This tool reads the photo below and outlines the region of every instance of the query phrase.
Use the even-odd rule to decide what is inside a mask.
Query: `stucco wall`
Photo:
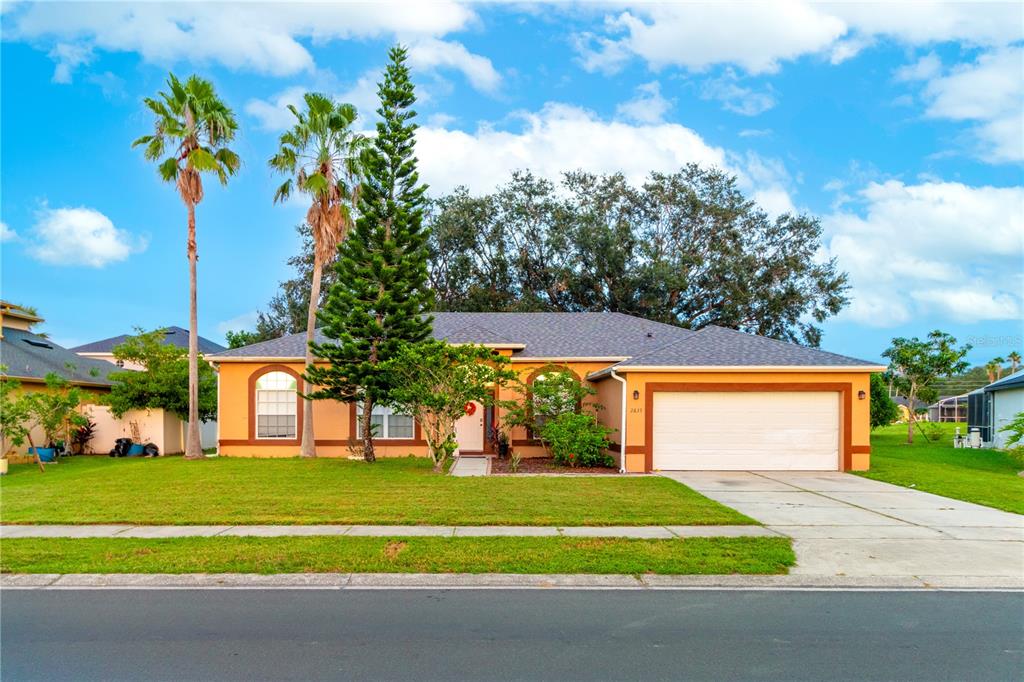
[[[848,456],[851,470],[867,469],[870,461],[869,390],[870,372],[657,372],[622,372],[627,381],[627,441],[625,445],[626,469],[631,472],[644,472],[646,461],[646,392],[649,384],[664,383],[721,384],[766,384],[768,391],[774,383],[783,391],[786,384],[841,384],[849,391],[849,425],[850,439]],[[251,383],[254,374],[266,370],[270,363],[229,362],[220,364],[219,453],[228,456],[284,457],[298,455],[298,442],[261,441],[253,438],[250,422]],[[332,401],[314,401],[314,417],[318,455],[328,457],[350,456],[349,446],[351,417],[350,406]],[[613,442],[619,439],[621,384],[608,378],[593,384],[599,393],[592,399],[605,406],[598,414],[603,423],[616,430],[612,437]],[[607,367],[608,362],[582,362],[570,363],[518,362],[511,365],[524,381],[540,369],[547,367],[568,367],[581,378]],[[426,445],[419,443],[394,445],[381,438],[374,443],[379,457],[426,455]],[[529,439],[525,430],[516,428],[511,435],[514,448],[525,458],[545,455],[543,447]],[[522,399],[513,390],[505,388],[499,394],[499,400]],[[283,363],[290,371],[301,374],[302,363]],[[737,415],[737,425],[741,426],[742,415]],[[857,397],[862,390],[866,397],[862,400]],[[499,410],[497,416],[499,423],[503,416]],[[639,397],[632,398],[635,390]]]
[[[1024,412],[1024,387],[993,392],[993,413],[992,417],[993,429],[993,447],[1002,448],[1006,447],[1006,441],[1010,434],[999,430],[1012,422],[1017,413]]]

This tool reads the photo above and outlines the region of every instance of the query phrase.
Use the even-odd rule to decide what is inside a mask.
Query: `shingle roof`
[[[994,382],[984,387],[984,391],[989,392],[998,391],[1013,388],[1019,388],[1024,387],[1024,368],[1015,373]]]
[[[878,364],[778,340],[745,333],[727,328],[710,325],[686,338],[669,344],[648,353],[637,354],[618,365],[621,367],[636,366],[874,366]]]
[[[125,342],[132,335],[125,334],[75,347],[69,350],[78,353],[111,353],[114,347]],[[189,330],[176,326],[163,327],[165,334],[164,343],[188,349]],[[198,340],[199,351],[204,354],[218,353],[227,349],[223,346],[200,336]]]
[[[454,343],[523,344],[524,348],[513,351],[513,358],[604,358],[625,360],[617,366],[872,366],[878,364],[784,342],[712,326],[697,332],[620,313],[434,313],[433,337]],[[296,334],[219,353],[210,358],[298,358],[304,356],[305,334]],[[318,329],[315,336],[317,343],[327,340]]]
[[[122,370],[109,362],[83,357],[40,336],[27,331],[10,328],[3,328],[3,337],[0,341],[0,364],[6,366],[5,374],[14,377],[43,380],[51,371],[74,383],[98,384],[108,386],[112,384],[108,377],[109,373]]]

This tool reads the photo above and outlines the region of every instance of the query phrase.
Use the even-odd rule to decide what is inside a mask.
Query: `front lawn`
[[[466,573],[705,574],[784,574],[796,561],[788,538],[695,538],[664,540],[500,537],[472,538],[393,538],[308,536],[265,538],[239,537],[183,538],[153,540],[107,538],[85,539],[0,539],[1,570],[6,573],[269,573],[325,572],[352,573]]]
[[[1017,513],[1024,514],[1024,478],[1016,476],[1020,468],[1006,452],[988,449],[956,449],[951,446],[956,423],[940,424],[944,434],[938,441],[928,442],[920,432],[916,430],[913,445],[906,445],[906,425],[894,425],[877,429],[872,432],[871,469],[857,474],[869,478]],[[966,425],[960,424],[962,434],[967,432]]]
[[[502,477],[456,478],[435,473],[426,458],[383,459],[372,465],[344,460],[214,458],[196,462],[174,457],[151,459],[113,459],[105,457],[75,457],[40,472],[31,465],[12,465],[10,474],[0,479],[1,513],[3,523],[72,524],[110,523],[199,525],[312,524],[540,525],[549,526],[616,525],[695,525],[756,524],[754,520],[709,499],[676,482],[660,477]]]

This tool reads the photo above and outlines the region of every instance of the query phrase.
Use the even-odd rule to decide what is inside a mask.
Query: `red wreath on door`
[[[471,401],[465,404],[464,409],[466,415],[471,416],[475,413],[476,409],[476,404]]]

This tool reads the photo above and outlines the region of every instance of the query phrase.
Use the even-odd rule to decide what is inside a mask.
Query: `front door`
[[[474,401],[467,406],[466,413],[455,424],[456,438],[460,453],[473,452],[483,452],[485,441],[484,435],[485,429],[485,409],[481,403]]]

